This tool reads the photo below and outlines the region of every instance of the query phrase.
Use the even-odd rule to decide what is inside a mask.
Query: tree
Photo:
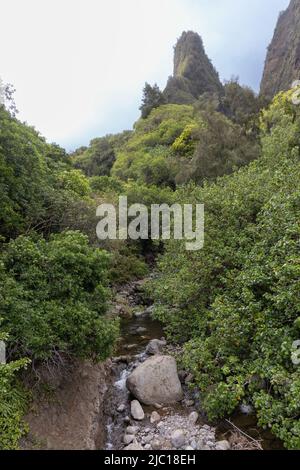
[[[146,82],[143,92],[142,104],[140,108],[140,109],[142,113],[142,118],[144,119],[148,117],[152,110],[153,109],[158,107],[166,103],[163,94],[160,90],[157,84],[154,84],[154,87],[147,83]]]
[[[0,307],[2,319],[2,326],[9,334],[7,345],[8,360],[26,357],[40,363],[46,362],[56,364],[63,354],[84,358],[104,359],[110,355],[118,332],[118,322],[106,316],[109,292],[108,287],[108,273],[110,258],[107,252],[90,247],[86,236],[79,232],[70,231],[50,236],[48,241],[36,234],[29,236],[21,236],[6,245],[0,257]]]
[[[10,84],[4,84],[4,83],[0,76],[0,107],[4,107],[9,111],[13,118],[14,117],[15,117],[18,112],[15,102],[14,98],[15,88]]]

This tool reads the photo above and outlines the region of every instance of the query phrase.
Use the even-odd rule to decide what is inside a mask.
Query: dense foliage
[[[109,135],[105,137],[93,139],[88,148],[80,148],[73,154],[71,159],[74,167],[83,171],[88,176],[108,176],[115,161],[116,157],[116,153],[126,142],[131,134],[129,130],[117,135]]]
[[[264,101],[234,79],[222,88],[211,64],[207,67],[213,87],[199,95],[196,91],[190,104],[166,104],[158,88],[148,86],[145,91],[141,117],[130,131],[93,140],[88,148],[82,147],[69,157],[58,145],[50,145],[34,130],[16,119],[13,111],[0,106],[0,295],[1,338],[7,343],[8,364],[0,366],[0,448],[15,448],[27,428],[22,421],[28,399],[19,374],[30,362],[35,367],[56,364],[63,356],[100,360],[110,355],[118,334],[118,321],[106,314],[111,292],[109,287],[145,276],[148,270],[145,259],[162,251],[162,242],[148,240],[130,241],[100,241],[96,239],[96,206],[103,202],[118,204],[119,195],[128,195],[128,204],[141,203],[150,208],[151,204],[205,203],[205,245],[203,251],[187,252],[184,242],[167,241],[158,265],[158,277],[149,285],[156,304],[155,316],[164,323],[167,334],[183,346],[182,365],[193,373],[196,387],[200,390],[203,405],[210,419],[214,420],[230,414],[243,402],[254,406],[261,426],[268,427],[291,449],[300,448],[300,371],[292,362],[293,344],[300,336],[300,262],[299,258],[300,230],[300,158],[299,154],[300,108],[291,103],[291,92],[278,95],[269,108],[258,114]],[[191,71],[189,63],[182,62],[179,47],[177,68],[185,79]],[[188,48],[202,39],[193,37],[191,43],[179,46]],[[209,59],[200,54],[199,61]]]
[[[28,363],[32,363],[31,371],[46,364],[55,367],[64,357],[77,358],[103,359],[110,355],[118,333],[118,321],[107,317],[107,303],[109,299],[108,283],[112,276],[111,256],[106,252],[90,244],[95,243],[96,211],[97,200],[93,196],[93,189],[89,181],[79,169],[74,169],[66,152],[56,145],[50,145],[32,128],[16,120],[12,97],[12,89],[6,88],[6,107],[0,105],[0,309],[1,325],[0,340],[6,342],[7,364],[0,364],[0,449],[18,448],[20,438],[26,431],[26,426],[22,419],[28,404],[28,395],[21,380],[20,373]]]
[[[198,252],[188,252],[177,242],[168,243],[165,254],[159,263],[160,274],[153,287],[157,304],[156,317],[163,321],[169,334],[184,345],[183,364],[194,374],[196,386],[200,389],[204,407],[212,420],[232,413],[241,402],[251,403],[257,412],[260,425],[269,428],[291,449],[300,449],[299,399],[300,371],[292,362],[293,342],[299,339],[300,250],[300,160],[299,156],[300,114],[298,107],[292,105],[290,93],[278,95],[269,109],[262,114],[261,125],[262,157],[233,175],[220,178],[215,184],[206,184],[202,187],[188,187],[177,191],[178,200],[206,203],[205,248]]]
[[[7,245],[1,257],[0,274],[1,278],[0,297],[0,308],[3,319],[2,325],[9,334],[8,348],[11,357],[27,357],[33,360],[54,361],[64,352],[79,357],[93,357],[101,360],[109,355],[117,332],[115,323],[103,317],[106,311],[108,295],[107,286],[108,255],[103,251],[89,247],[87,237],[77,232],[67,232],[51,236],[49,241],[37,236],[29,237],[21,236]]]

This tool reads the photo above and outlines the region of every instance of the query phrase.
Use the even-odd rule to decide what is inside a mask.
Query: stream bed
[[[175,421],[182,426],[187,426],[189,422],[189,416],[194,410],[199,413],[197,425],[202,426],[210,433],[215,433],[216,439],[220,441],[227,439],[233,434],[234,428],[226,421],[221,422],[212,429],[201,411],[201,407],[197,393],[191,392],[188,387],[183,384],[184,396],[183,402],[170,406],[162,407],[158,411],[157,407],[143,406],[146,418],[144,423],[137,423],[131,418],[130,409],[131,397],[126,387],[126,381],[131,372],[148,358],[146,348],[151,339],[161,339],[164,335],[163,329],[160,323],[151,318],[152,307],[144,304],[140,291],[141,283],[132,283],[128,291],[123,292],[134,311],[132,316],[122,318],[121,329],[121,336],[118,347],[117,356],[112,359],[114,376],[113,383],[106,398],[105,406],[107,437],[106,450],[120,450],[125,448],[124,435],[126,435],[126,428],[138,425],[140,438],[146,451],[151,448],[147,441],[147,434],[152,433],[154,440],[156,431],[150,422],[150,417],[154,411],[158,412],[167,429],[171,429]],[[264,450],[279,450],[283,448],[282,443],[269,432],[259,428],[254,414],[238,411],[230,418],[230,422],[248,436],[258,441]]]

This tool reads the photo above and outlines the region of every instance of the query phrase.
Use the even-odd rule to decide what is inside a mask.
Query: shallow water
[[[140,316],[127,319],[123,319],[121,322],[121,339],[118,346],[117,355],[136,355],[142,353],[151,339],[159,339],[164,336],[162,325],[157,321],[151,318],[150,314],[144,314]],[[137,332],[137,328],[145,328],[146,331],[142,333]]]

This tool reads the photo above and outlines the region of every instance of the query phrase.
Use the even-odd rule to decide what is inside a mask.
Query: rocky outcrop
[[[35,397],[32,410],[25,419],[29,425],[30,432],[22,447],[26,449],[72,450],[91,450],[104,448],[106,440],[106,424],[104,407],[105,397],[111,378],[111,362],[96,364],[87,361],[74,363],[69,369],[55,375],[55,383],[48,382],[56,391],[42,398]]]
[[[300,79],[300,0],[291,0],[289,7],[285,11],[280,14],[273,38],[268,50],[263,77],[261,84],[261,94],[270,99],[279,92],[291,88],[293,81]]]
[[[223,87],[220,81],[219,76],[206,54],[201,37],[195,32],[189,31],[183,33],[175,46],[174,65],[174,71],[173,76],[169,78],[167,86],[164,92],[164,95],[168,103],[187,104],[193,103],[201,95],[206,92],[219,94],[223,92]]]
[[[178,377],[176,361],[172,356],[155,356],[147,360],[134,370],[127,380],[127,388],[139,401],[146,405],[165,404],[175,403],[183,399],[183,394],[181,384]]]

